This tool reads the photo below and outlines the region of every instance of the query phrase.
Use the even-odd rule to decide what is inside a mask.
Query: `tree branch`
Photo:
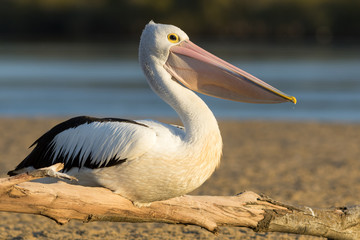
[[[40,169],[29,173],[25,173],[12,177],[0,179],[0,211],[34,214],[48,217],[60,224],[64,224],[73,219],[86,222],[95,221],[140,222],[159,222],[173,224],[188,224],[200,226],[214,233],[218,232],[220,226],[246,227],[261,232],[282,232],[318,236],[334,239],[360,239],[360,206],[328,209],[314,209],[307,207],[297,207],[275,201],[265,196],[259,195],[253,192],[244,192],[235,196],[185,196],[152,203],[150,207],[137,208],[128,200],[104,188],[87,187],[60,182],[53,184],[43,184],[29,181],[44,177],[55,177],[62,178],[67,176],[53,173],[62,169],[62,164],[57,164],[48,168]]]

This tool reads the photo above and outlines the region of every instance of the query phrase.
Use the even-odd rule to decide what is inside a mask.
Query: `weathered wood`
[[[256,231],[267,232],[284,232],[326,237],[333,239],[360,239],[360,207],[325,209],[312,209],[308,207],[296,207],[278,202],[264,196],[259,195],[253,192],[244,192],[236,196],[184,196],[153,203],[148,207],[137,208],[128,200],[104,188],[87,187],[60,182],[53,184],[44,184],[28,181],[43,177],[65,177],[61,175],[52,174],[54,170],[58,171],[62,168],[61,164],[52,167],[34,171],[30,173],[26,173],[12,177],[0,179],[0,211],[36,214],[48,217],[60,224],[64,224],[73,219],[86,222],[95,221],[140,222],[160,222],[174,224],[189,224],[199,226],[217,234],[220,226],[247,227]]]

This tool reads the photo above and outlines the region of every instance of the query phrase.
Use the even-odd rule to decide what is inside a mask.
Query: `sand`
[[[220,167],[206,183],[191,194],[210,195],[233,195],[245,190],[250,190],[270,196],[274,199],[289,203],[314,207],[327,207],[360,204],[360,177],[358,173],[360,166],[360,124],[337,124],[308,122],[304,123],[284,122],[246,121],[241,122],[231,121],[219,121],[224,143],[224,152]],[[192,226],[172,225],[153,223],[143,223],[139,224],[99,222],[85,223],[73,221],[66,225],[60,226],[45,217],[10,213],[0,213],[0,239],[154,239],[309,239],[322,239],[314,237],[289,234],[269,233],[256,233],[245,228],[221,228],[221,232],[217,237],[198,227]],[[0,176],[4,177],[7,171],[12,169],[31,151],[27,148],[43,133],[63,119],[8,119],[0,119]]]

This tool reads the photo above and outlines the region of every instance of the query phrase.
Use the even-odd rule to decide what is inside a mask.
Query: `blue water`
[[[87,115],[140,118],[176,117],[176,113],[156,96],[149,88],[138,64],[136,56],[137,50],[136,44],[123,48],[116,46],[92,46],[34,45],[10,45],[0,48],[0,117],[43,117]],[[250,104],[228,101],[201,95],[218,118],[227,119],[255,119],[328,121],[335,122],[360,122],[360,51],[356,49],[331,49],[319,50],[315,48],[289,49],[272,49],[266,48],[262,51],[254,47],[256,55],[249,49],[240,48],[233,52],[229,49],[223,48],[217,51],[216,47],[210,45],[212,52],[285,92],[296,97],[299,103],[295,105],[289,103],[265,105]]]

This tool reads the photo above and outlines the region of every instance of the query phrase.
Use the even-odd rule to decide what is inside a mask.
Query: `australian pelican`
[[[192,90],[208,95],[236,101],[256,103],[265,103],[296,102],[295,98],[282,92],[249,74],[207,52],[190,41],[186,33],[172,25],[157,24],[152,21],[145,27],[141,36],[139,51],[139,60],[144,73],[152,90],[156,93],[178,113],[184,127],[179,127],[151,120],[128,120],[113,118],[96,118],[83,116],[70,119],[57,125],[35,141],[33,151],[8,175],[15,175],[28,170],[49,166],[59,162],[64,163],[65,167],[62,174],[77,177],[79,184],[91,186],[103,186],[128,199],[138,206],[147,205],[154,201],[163,200],[183,195],[197,188],[209,178],[219,164],[222,151],[222,140],[216,119],[208,107]]]

